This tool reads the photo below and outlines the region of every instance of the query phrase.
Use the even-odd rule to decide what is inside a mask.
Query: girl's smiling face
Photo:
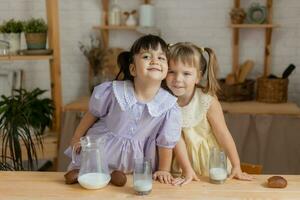
[[[184,63],[180,60],[176,61],[170,60],[169,65],[168,75],[167,76],[166,81],[168,88],[172,91],[174,95],[178,97],[179,101],[183,100],[184,101],[189,101],[192,97],[194,92],[195,86],[200,80],[198,70],[193,66],[187,63]]]
[[[133,64],[130,65],[130,71],[132,75],[136,78],[144,81],[151,80],[161,81],[165,78],[167,74],[168,66],[167,58],[165,52],[163,52],[160,46],[155,50],[153,49],[145,50],[141,50],[140,53],[134,56],[134,60]]]

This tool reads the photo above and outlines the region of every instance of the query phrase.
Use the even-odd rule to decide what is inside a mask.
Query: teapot
[[[75,160],[80,158],[80,163],[81,163],[78,177],[78,181],[81,186],[87,189],[99,189],[105,187],[109,182],[111,178],[106,160],[103,153],[102,148],[104,145],[104,140],[99,137],[93,136],[87,136],[80,138],[80,142],[74,145],[72,153],[72,162],[76,164]],[[79,146],[81,149],[80,156],[76,155],[76,150]]]

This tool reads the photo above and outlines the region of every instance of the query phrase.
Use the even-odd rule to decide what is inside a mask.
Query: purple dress
[[[176,102],[178,100],[168,92],[161,88],[153,99],[153,100],[147,103],[141,103],[135,97],[133,85],[131,81],[114,81],[104,83],[95,87],[89,103],[89,111],[95,116],[101,118],[87,131],[87,135],[96,135],[105,139],[104,151],[110,170],[120,170],[126,173],[132,173],[135,158],[151,158],[153,170],[156,170],[158,162],[156,147],[173,148],[179,139],[181,131],[181,117],[180,110]],[[68,169],[76,168],[80,168],[79,160],[77,163],[71,163]],[[69,147],[65,153],[71,157],[71,148]]]

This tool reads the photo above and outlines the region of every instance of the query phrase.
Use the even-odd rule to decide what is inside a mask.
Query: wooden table
[[[70,185],[64,184],[63,172],[0,172],[0,200],[33,200],[37,199],[41,200],[74,200],[78,199],[97,200],[104,199],[111,200],[134,199],[149,199],[162,200],[169,199],[173,200],[180,199],[198,199],[196,200],[206,199],[213,200],[211,199],[234,200],[241,199],[245,200],[282,199],[300,199],[300,175],[287,175],[283,176],[288,180],[288,186],[283,189],[272,189],[265,186],[266,180],[271,175],[257,175],[255,180],[250,182],[234,180],[227,180],[225,184],[217,185],[209,183],[207,178],[202,177],[200,182],[194,182],[183,187],[167,185],[154,182],[153,189],[149,196],[139,196],[135,195],[132,185],[132,176],[128,176],[128,183],[123,187],[117,187],[110,185],[102,189],[96,190],[88,190],[81,188],[80,184]]]

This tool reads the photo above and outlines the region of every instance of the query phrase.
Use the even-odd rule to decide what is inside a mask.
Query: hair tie
[[[204,47],[200,47],[199,50],[200,48],[201,53],[204,53],[205,49]]]
[[[169,49],[175,44],[170,43],[167,44],[168,49]]]

